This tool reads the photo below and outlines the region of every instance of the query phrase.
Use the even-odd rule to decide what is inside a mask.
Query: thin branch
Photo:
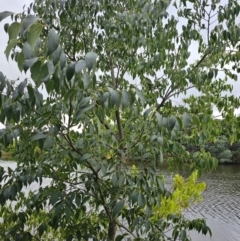
[[[122,125],[121,120],[120,113],[118,109],[115,112],[118,129],[119,135],[119,142],[121,143],[124,138],[124,134]],[[116,79],[115,79],[113,66],[112,64],[112,60],[110,60],[110,65],[111,73],[112,83],[114,90],[117,86]]]
[[[75,58],[76,50],[76,45],[77,35],[78,21],[76,21],[75,32],[74,33],[73,48],[73,57],[76,62],[76,56]]]
[[[117,221],[117,225],[122,228],[124,229],[136,239],[138,237],[126,227],[122,224],[118,222]]]

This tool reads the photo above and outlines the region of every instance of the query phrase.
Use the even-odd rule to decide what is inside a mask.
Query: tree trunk
[[[114,241],[115,239],[117,225],[116,224],[116,220],[114,219],[109,221],[108,232],[108,241]]]

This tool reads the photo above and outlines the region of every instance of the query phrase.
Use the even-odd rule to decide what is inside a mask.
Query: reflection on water
[[[200,180],[206,182],[207,188],[204,194],[204,201],[193,206],[186,213],[186,218],[205,218],[207,221],[207,225],[211,228],[213,235],[211,239],[210,236],[202,236],[196,232],[192,232],[190,236],[191,236],[193,241],[240,241],[240,165],[219,165],[217,170],[210,173],[206,173]]]
[[[201,181],[205,181],[207,185],[207,188],[204,194],[204,200],[203,202],[191,207],[186,213],[186,218],[205,218],[212,231],[213,235],[211,239],[209,236],[203,236],[194,231],[190,235],[193,241],[240,241],[240,165],[222,165],[218,166],[217,170],[213,172],[205,174],[201,179]],[[6,168],[9,166],[14,169],[16,166],[16,162],[8,162],[0,161],[0,165]],[[34,189],[38,189],[38,183],[26,188],[29,190],[29,188]],[[163,171],[166,176],[170,176],[168,171],[165,170]],[[48,184],[50,180],[45,180],[44,186]]]

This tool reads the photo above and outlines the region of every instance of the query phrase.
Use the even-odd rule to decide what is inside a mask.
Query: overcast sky
[[[5,32],[3,27],[6,22],[11,23],[11,19],[9,18],[5,18],[0,24],[0,71],[4,73],[3,74],[7,76],[8,79],[15,80],[19,78],[22,80],[27,76],[23,73],[20,73],[16,64],[16,63],[9,58],[9,61],[7,61],[5,55],[4,56],[4,51],[6,47],[8,39],[8,35]],[[0,0],[0,12],[5,11],[20,12],[23,10],[23,6],[26,5],[28,6],[34,0]],[[234,89],[233,94],[236,96],[240,96],[240,85],[239,81],[234,83]],[[193,44],[190,49],[192,56],[193,56],[191,60],[197,60],[193,58],[197,57],[196,53],[198,47]],[[181,97],[176,99],[176,102],[181,102]],[[175,10],[171,9],[169,9],[171,14],[173,14],[173,10],[175,13]],[[222,2],[227,2],[227,0],[222,0]],[[191,93],[192,94],[194,93],[194,89]],[[180,23],[184,25],[184,22]],[[0,126],[1,128],[1,123]]]
[[[6,22],[11,23],[11,19],[10,17],[5,19],[0,23],[0,71],[10,79],[16,79],[19,77],[24,78],[25,76],[19,72],[16,63],[9,58],[9,63],[6,59],[5,54],[4,56],[4,51],[7,45],[8,37],[8,36],[5,32],[3,27]],[[33,1],[31,0],[0,0],[0,12],[7,11],[9,11],[17,13],[22,11],[23,9],[24,4],[28,5]]]

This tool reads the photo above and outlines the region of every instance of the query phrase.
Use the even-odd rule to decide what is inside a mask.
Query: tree
[[[238,1],[230,0],[226,6],[215,0],[209,1],[188,1],[184,0],[173,3],[169,1],[151,0],[110,1],[82,0],[37,0],[21,13],[4,12],[0,13],[0,20],[10,16],[14,22],[4,27],[9,36],[9,41],[5,51],[6,57],[14,59],[21,71],[29,72],[32,77],[17,84],[10,81],[0,72],[1,105],[0,121],[6,125],[5,129],[0,130],[0,139],[4,146],[15,143],[17,166],[16,170],[0,168],[1,187],[0,192],[1,215],[4,219],[4,225],[0,226],[0,235],[2,240],[50,240],[54,239],[62,240],[166,240],[168,235],[174,240],[189,240],[186,230],[194,229],[205,234],[210,231],[204,220],[186,220],[180,212],[172,213],[172,209],[161,209],[161,200],[177,200],[176,193],[181,193],[179,185],[176,192],[167,190],[156,166],[165,160],[171,163],[190,163],[191,170],[213,169],[217,163],[210,155],[202,150],[194,153],[187,152],[184,146],[187,142],[203,144],[213,140],[220,132],[215,128],[212,114],[215,106],[227,120],[236,126],[238,122],[233,111],[239,107],[239,98],[232,95],[223,95],[222,92],[232,92],[232,86],[227,82],[231,79],[237,80],[239,69],[240,29],[236,22],[240,9]],[[39,183],[39,189],[25,196],[22,188],[34,182]],[[192,62],[190,48],[195,43],[197,54]],[[184,187],[189,184],[194,191],[195,182],[181,182]],[[50,178],[49,185],[42,187],[43,178]],[[173,100],[180,96],[183,100],[177,106]],[[128,162],[134,162],[136,167],[129,168]],[[195,89],[197,94],[186,94]],[[234,132],[233,139],[240,136]],[[166,233],[169,228],[173,228],[172,232]],[[45,89],[45,95],[41,92],[41,88]]]
[[[232,159],[232,153],[229,149],[229,141],[226,136],[219,136],[216,141],[215,143],[209,143],[209,144],[205,146],[205,149],[211,153],[211,155],[215,157],[219,162],[220,163],[230,163],[232,162],[231,157]]]

